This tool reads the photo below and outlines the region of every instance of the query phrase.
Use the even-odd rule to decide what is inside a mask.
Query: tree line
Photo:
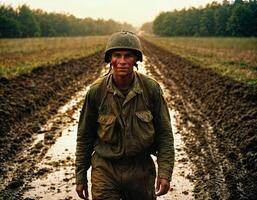
[[[244,0],[236,0],[232,2],[225,0],[220,4],[214,1],[211,4],[207,4],[204,8],[195,8],[183,9],[179,11],[165,12],[160,13],[154,20],[152,24],[152,30],[154,34],[161,36],[241,36],[245,37],[252,36],[257,36],[257,4],[256,0],[242,1]]]
[[[113,20],[107,20],[99,19],[95,20],[91,18],[87,18],[81,19],[69,14],[52,13],[48,13],[40,9],[32,10],[29,6],[25,5],[20,6],[16,9],[15,9],[8,5],[0,5],[0,38],[27,37],[35,37],[66,36],[74,36],[97,35],[107,35],[122,29],[133,31],[136,31],[132,25],[125,23],[120,23]]]

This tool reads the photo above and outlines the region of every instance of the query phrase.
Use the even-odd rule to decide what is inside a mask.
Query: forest
[[[125,23],[120,23],[110,19],[109,20],[99,19],[93,19],[89,17],[83,19],[77,18],[71,14],[65,13],[54,13],[56,12],[49,13],[39,9],[34,10],[25,4],[20,6],[16,10],[9,5],[0,5],[0,38],[37,37],[67,36],[77,36],[100,35],[107,35],[117,31],[123,29],[134,31],[134,29],[132,25]]]
[[[214,1],[210,4],[208,4],[204,7],[196,8],[192,7],[188,9],[177,10],[170,12],[162,12],[156,17],[152,23],[145,23],[142,28],[144,30],[147,32],[151,32],[151,27],[154,34],[160,36],[229,36],[242,37],[257,36],[257,4],[256,0],[243,1],[241,0],[229,1],[225,0],[220,4]]]
[[[214,1],[204,7],[197,8],[193,7],[187,9],[177,10],[166,12],[162,12],[155,18],[153,22],[148,22],[142,25],[141,29],[148,33],[153,33],[159,36],[229,36],[242,37],[257,36],[257,4],[256,0],[251,0],[247,1],[239,0],[232,1],[224,0],[221,4]],[[8,5],[0,5],[0,38],[36,37],[67,36],[107,35],[122,29],[133,31],[137,30],[133,26],[127,23],[123,23],[117,22],[111,19],[107,20],[101,19],[93,19],[89,17],[82,19],[68,13],[49,13],[39,9],[34,10],[24,4],[15,9]]]

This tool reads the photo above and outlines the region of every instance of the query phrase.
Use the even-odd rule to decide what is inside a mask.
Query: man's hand
[[[78,195],[81,199],[89,200],[88,192],[88,188],[87,184],[79,184],[77,185],[76,186],[76,191]]]
[[[170,187],[170,182],[166,179],[157,177],[156,188],[156,196],[160,196],[165,194],[169,191]]]

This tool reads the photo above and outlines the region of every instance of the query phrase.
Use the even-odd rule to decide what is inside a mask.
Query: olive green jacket
[[[91,156],[94,151],[104,158],[113,159],[118,159],[127,156],[135,156],[143,152],[150,154],[153,150],[157,153],[158,175],[161,178],[171,179],[174,163],[174,145],[169,113],[162,91],[158,83],[154,80],[142,74],[135,72],[135,77],[131,88],[126,97],[113,85],[112,74],[104,77],[92,84],[86,95],[85,102],[82,109],[78,126],[76,156],[76,183],[81,184],[86,182],[86,175],[91,163]]]

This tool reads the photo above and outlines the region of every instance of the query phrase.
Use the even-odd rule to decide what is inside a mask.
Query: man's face
[[[120,76],[126,76],[132,73],[133,71],[133,67],[136,61],[136,57],[133,51],[127,50],[118,50],[112,52],[111,61],[113,68],[114,74]]]

